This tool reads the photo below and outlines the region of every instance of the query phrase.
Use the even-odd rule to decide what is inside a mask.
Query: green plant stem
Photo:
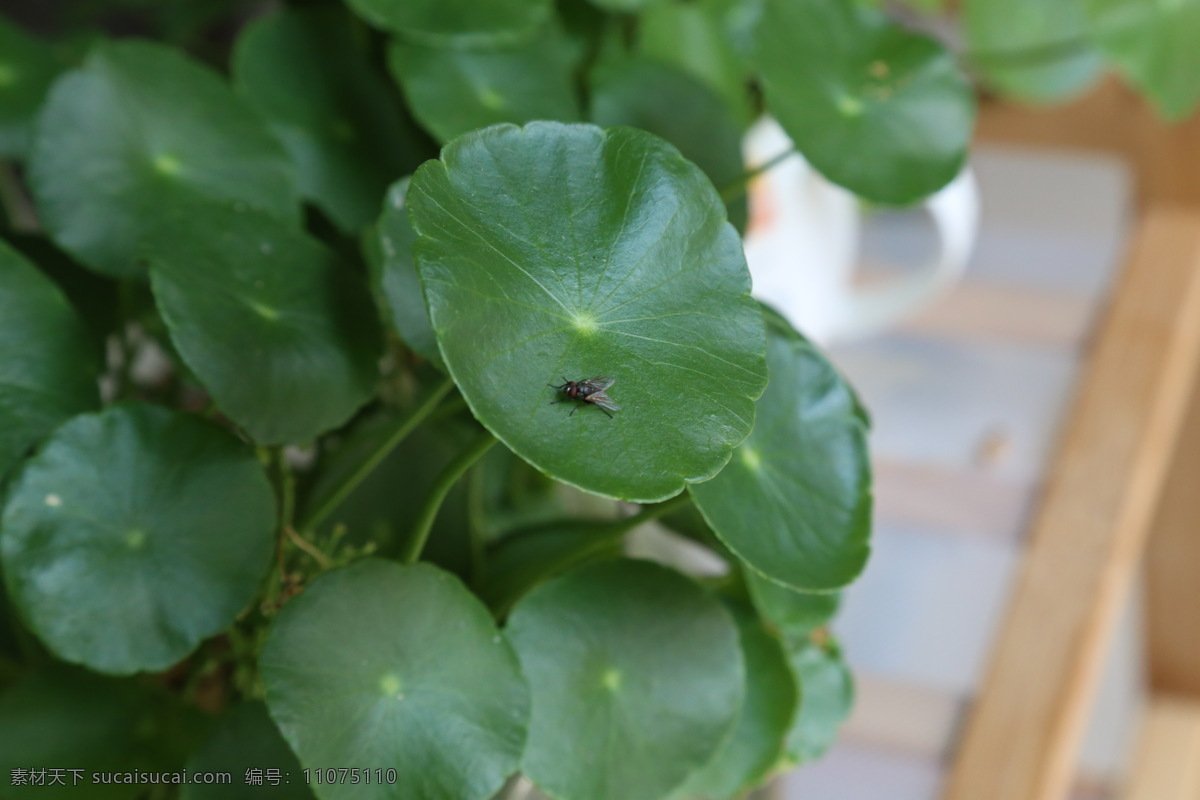
[[[10,229],[14,232],[31,234],[39,232],[40,228],[37,218],[23,190],[14,165],[9,161],[0,159],[0,207],[4,212]]]
[[[495,437],[489,432],[485,431],[451,461],[437,477],[417,517],[400,559],[403,563],[410,564],[415,562],[419,557],[429,536],[434,521],[446,496],[456,481],[496,443]]]
[[[732,183],[720,189],[719,194],[722,200],[727,203],[740,197],[746,192],[746,188],[752,180],[771,169],[799,151],[792,147],[778,154],[762,164],[746,172]]]
[[[275,449],[275,454],[278,476],[280,501],[280,527],[284,530],[291,528],[294,520],[295,496],[295,478],[287,461],[284,447],[279,447]]]
[[[303,520],[300,526],[302,530],[312,530],[322,523],[358,486],[396,446],[437,408],[439,403],[454,385],[451,379],[447,378],[437,387],[415,408],[406,416],[396,421],[391,431],[362,463],[337,486],[316,509]]]

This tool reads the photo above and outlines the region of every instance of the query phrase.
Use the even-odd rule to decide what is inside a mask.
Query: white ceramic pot
[[[782,313],[790,322],[814,341],[825,344],[881,332],[927,304],[953,284],[963,272],[976,237],[979,209],[977,186],[968,168],[948,185],[924,201],[939,234],[940,252],[934,260],[890,279],[864,287],[855,285],[862,211],[860,201],[851,193],[825,179],[796,153],[750,182],[750,220],[745,239],[745,251],[754,283],[754,295]],[[765,116],[749,131],[743,145],[746,162],[751,169],[788,150],[792,142],[774,119]]]

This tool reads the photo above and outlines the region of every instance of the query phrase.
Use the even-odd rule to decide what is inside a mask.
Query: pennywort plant
[[[748,224],[740,136],[764,110],[778,118],[805,157],[827,177],[875,203],[910,203],[945,185],[963,165],[975,110],[963,58],[869,4],[843,0],[370,0],[285,3],[111,0],[28,9],[28,19],[0,23],[0,477],[5,491],[0,526],[0,795],[178,798],[288,797],[480,800],[533,786],[560,800],[737,798],[784,767],[819,757],[849,710],[854,689],[828,622],[869,555],[871,497],[866,414],[847,384],[804,336],[753,299],[739,232]],[[1191,107],[1197,87],[1146,60],[1184,58],[1161,15],[1119,0],[1023,3],[1007,28],[1002,3],[975,0],[964,7],[975,72],[992,85],[1045,100],[1081,89],[1107,54],[1168,112]],[[633,531],[708,552],[720,574],[700,576],[622,554]],[[186,770],[228,772],[232,783],[173,785],[101,780],[101,774]],[[1014,58],[1058,23],[1070,36],[1060,60]],[[69,770],[67,785],[46,786],[46,770]],[[38,39],[23,24],[57,32]]]

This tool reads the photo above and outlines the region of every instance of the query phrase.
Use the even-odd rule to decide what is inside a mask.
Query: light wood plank
[[[1200,203],[1200,160],[1195,157],[1197,138],[1200,134],[1200,115],[1168,127],[1148,106],[1145,100],[1115,77],[1109,77],[1082,98],[1051,108],[1030,107],[997,100],[982,103],[976,134],[978,141],[1103,152],[1120,157],[1130,162],[1138,176],[1138,197],[1144,207],[1152,202]]]
[[[1032,531],[1032,538],[984,687],[972,713],[944,795],[947,800],[1059,800],[1067,796],[1088,707],[1102,668],[1102,657],[1136,567],[1161,492],[1172,446],[1179,432],[1200,362],[1200,217],[1193,209],[1151,206],[1140,221],[1134,245],[1093,352]]]
[[[1200,701],[1163,696],[1153,699],[1147,708],[1142,725],[1129,781],[1121,800],[1200,800]]]
[[[1196,576],[1200,561],[1200,425],[1200,392],[1193,396],[1187,424],[1177,444],[1162,504],[1155,522],[1146,562],[1147,639],[1151,684],[1156,690],[1200,697],[1200,582]]]

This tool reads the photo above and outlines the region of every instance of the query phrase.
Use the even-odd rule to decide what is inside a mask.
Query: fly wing
[[[613,402],[604,391],[597,391],[588,396],[587,401],[607,410],[616,412],[620,410],[620,406]]]
[[[604,392],[615,383],[615,378],[607,376],[598,376],[590,378],[585,381],[594,392]]]

